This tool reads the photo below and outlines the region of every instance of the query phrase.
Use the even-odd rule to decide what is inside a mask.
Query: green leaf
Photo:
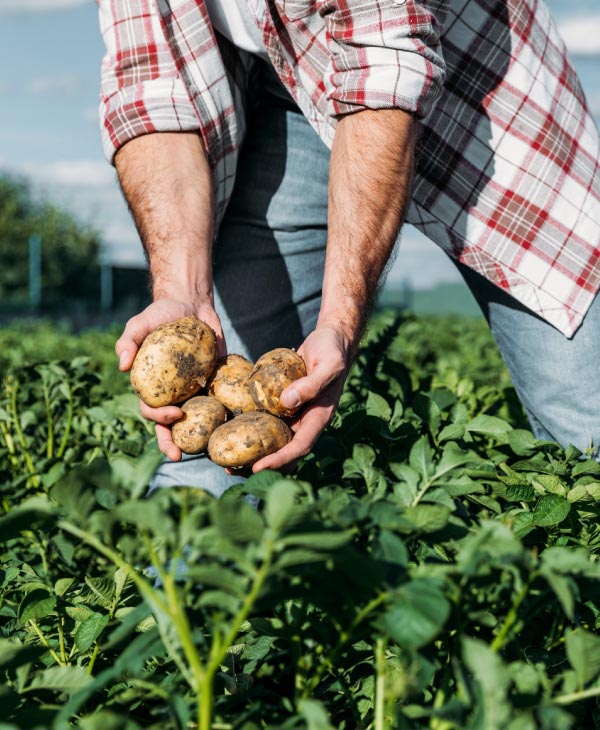
[[[592,561],[587,549],[583,547],[576,548],[572,547],[552,546],[543,551],[541,558],[541,563],[543,567],[553,571],[567,575],[571,574],[576,575],[584,575],[593,578],[600,579],[600,563]]]
[[[569,578],[549,570],[544,570],[543,574],[550,587],[553,591],[560,603],[567,617],[572,621],[574,617],[575,598],[574,593],[577,588]]]
[[[37,659],[47,652],[45,647],[29,644],[25,645],[18,643],[17,640],[12,640],[4,638],[0,638],[0,669],[7,670],[12,670],[18,667],[29,663]]]
[[[29,686],[25,688],[24,692],[36,692],[42,690],[50,690],[72,694],[85,687],[92,682],[92,678],[82,667],[70,666],[55,666],[36,674],[33,678]]]
[[[415,443],[411,449],[409,456],[409,465],[420,474],[423,480],[427,479],[433,471],[433,457],[431,447],[427,436],[421,436]]]
[[[258,512],[254,509],[242,498],[234,499],[220,499],[211,505],[215,525],[221,534],[235,543],[242,543],[259,542],[264,532],[263,522]]]
[[[550,527],[555,526],[564,521],[570,512],[571,506],[568,500],[561,496],[554,494],[550,494],[541,497],[536,506],[534,512],[534,521],[537,526],[544,527]]]
[[[528,511],[522,510],[524,511],[517,512],[514,516],[512,527],[513,533],[519,538],[523,538],[535,528],[533,513]]]
[[[328,714],[323,703],[319,701],[311,699],[300,699],[298,703],[298,709],[300,714],[306,722],[306,730],[336,730],[330,723]]]
[[[450,441],[459,440],[463,438],[465,431],[465,425],[458,423],[453,423],[445,426],[440,432],[438,436],[438,442],[441,443],[445,441]]]
[[[465,427],[467,431],[474,433],[480,433],[493,436],[501,436],[512,431],[512,426],[505,421],[497,417],[483,414],[477,416],[468,422]]]
[[[75,642],[80,653],[86,653],[98,638],[108,623],[108,615],[98,613],[94,613],[83,621],[77,629],[74,635]]]
[[[574,503],[582,500],[587,501],[590,496],[585,484],[579,484],[574,487],[567,492],[567,498],[570,503]]]
[[[582,689],[590,682],[600,675],[600,637],[587,631],[582,628],[577,628],[566,633],[566,651],[569,662],[576,672],[579,688]]]
[[[403,540],[388,530],[384,529],[380,532],[378,541],[379,553],[382,559],[388,562],[394,563],[403,567],[408,567],[408,562],[409,558],[408,551]]]
[[[390,406],[386,400],[380,395],[369,390],[366,401],[366,410],[368,415],[383,419],[385,421],[389,421],[392,415],[392,411]]]
[[[595,501],[600,501],[600,482],[594,482],[586,485],[586,489],[591,498]]]
[[[20,624],[24,624],[31,620],[37,620],[45,617],[54,612],[57,601],[57,597],[41,589],[36,589],[24,597],[20,604],[18,614]]]
[[[197,581],[203,586],[208,586],[222,589],[235,596],[243,595],[246,584],[242,577],[229,568],[218,564],[200,564],[189,567],[187,571],[187,575],[191,580]]]
[[[298,491],[293,480],[288,479],[276,481],[272,484],[268,493],[264,512],[267,523],[276,533],[280,532],[287,524],[294,514],[300,511],[296,506],[296,498]]]
[[[404,513],[404,517],[410,521],[413,530],[426,533],[435,532],[444,528],[447,524],[452,510],[442,505],[432,504],[420,504],[407,507]]]
[[[571,472],[572,476],[574,477],[587,474],[593,474],[600,475],[600,464],[596,460],[592,459],[586,459],[586,460],[578,462],[573,468]]]
[[[126,715],[119,715],[107,710],[100,710],[91,715],[79,718],[77,725],[80,730],[140,730],[140,725]]]
[[[520,484],[516,485],[511,485],[506,487],[506,500],[514,502],[529,502],[535,500],[536,496],[533,488],[531,485]]]
[[[522,429],[515,429],[509,432],[508,439],[509,445],[512,451],[519,456],[531,456],[533,452],[537,449],[537,441],[534,435],[530,431]]]
[[[556,475],[539,474],[532,480],[534,487],[538,487],[538,491],[543,494],[544,492],[553,494],[557,494],[561,496],[566,496],[567,492],[567,488]]]
[[[251,475],[242,486],[242,491],[247,494],[252,494],[257,497],[264,500],[268,497],[272,485],[281,480],[283,476],[278,472],[267,469]]]
[[[57,596],[62,597],[74,583],[75,578],[61,578],[56,581],[54,587],[54,591]]]
[[[430,397],[422,393],[418,393],[414,398],[412,406],[413,410],[416,414],[426,425],[433,435],[438,433],[441,421],[441,410],[437,403]]]
[[[486,644],[482,641],[463,636],[462,645],[464,662],[475,678],[480,688],[478,703],[480,710],[480,727],[486,730],[506,730],[511,714],[511,708],[507,700],[507,693],[511,678],[508,669],[499,656]]]
[[[278,545],[285,547],[292,546],[300,546],[315,550],[335,550],[348,543],[352,536],[351,531],[339,532],[328,531],[316,532],[298,533],[285,536],[278,541]]]
[[[441,630],[450,614],[450,604],[437,585],[425,579],[417,578],[403,585],[394,592],[392,599],[393,603],[383,616],[381,622],[382,627],[386,630],[392,639],[402,647],[408,649],[417,649],[430,643]]]

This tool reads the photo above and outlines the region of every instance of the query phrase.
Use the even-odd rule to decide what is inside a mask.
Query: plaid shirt
[[[568,336],[575,332],[600,286],[600,144],[597,130],[555,24],[542,0],[248,0],[274,68],[319,136],[331,146],[337,117],[366,108],[399,108],[413,112],[421,120],[415,183],[407,220],[453,256],[508,292]],[[214,35],[203,0],[99,0],[101,26],[107,50],[102,67],[101,105],[104,148],[109,159],[130,138],[156,131],[197,130],[202,135],[214,178],[218,226],[234,185],[237,154],[245,133],[244,98],[252,79],[253,57]]]

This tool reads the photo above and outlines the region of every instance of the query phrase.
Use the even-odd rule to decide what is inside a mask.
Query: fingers
[[[153,408],[140,401],[140,413],[145,419],[150,420],[163,425],[169,425],[183,417],[183,412],[178,406],[166,406],[158,408]]]
[[[148,420],[155,422],[155,429],[159,450],[166,456],[173,461],[179,461],[182,455],[181,450],[173,443],[170,425],[180,419],[183,415],[181,409],[175,406],[168,406],[157,408],[152,408],[140,400],[140,412],[142,416]]]
[[[180,461],[182,454],[180,449],[172,442],[171,428],[157,423],[155,426],[155,431],[160,451],[172,461]]]
[[[227,349],[222,327],[220,320],[214,309],[210,308],[203,308],[198,311],[198,317],[207,323],[214,330],[217,340],[217,354],[218,358],[226,357]]]
[[[117,341],[115,345],[115,350],[119,360],[119,371],[128,371],[132,365],[138,350],[146,336],[153,328],[145,312],[142,313],[128,320],[123,333]]]
[[[307,376],[299,379],[285,389],[280,397],[281,403],[287,408],[295,408],[304,403],[315,400],[323,391],[335,381],[345,376],[345,363],[341,353],[334,349],[328,356],[320,360]]]
[[[265,469],[280,470],[285,467],[293,467],[295,463],[309,453],[323,430],[332,419],[335,407],[332,403],[324,405],[315,405],[308,408],[297,425],[293,438],[287,445],[275,453],[265,457],[254,464],[253,469],[255,473]]]

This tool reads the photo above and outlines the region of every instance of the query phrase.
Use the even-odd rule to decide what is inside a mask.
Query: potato
[[[214,398],[206,396],[195,396],[184,403],[181,408],[184,414],[182,418],[175,422],[172,427],[172,437],[174,444],[187,454],[197,454],[206,450],[210,436],[215,431],[217,427],[225,423],[227,416],[225,408],[219,401]]]
[[[301,357],[293,350],[284,348],[277,348],[261,356],[255,364],[249,380],[249,389],[253,399],[258,408],[277,416],[292,416],[299,408],[287,409],[280,403],[280,396],[284,389],[296,380],[307,375],[305,364]]]
[[[291,440],[292,436],[290,429],[283,421],[272,415],[262,412],[243,413],[230,421],[217,428],[210,437],[208,445],[208,453],[211,460],[220,466],[232,468],[247,467],[251,466],[262,458],[279,450]]]
[[[159,407],[174,404],[187,399],[194,395],[203,387],[215,368],[217,359],[217,345],[215,333],[206,323],[194,317],[185,317],[175,321],[160,325],[146,337],[135,358],[130,376],[132,386],[136,393],[148,406]]]
[[[207,384],[207,390],[208,394],[220,401],[225,407],[235,415],[256,410],[256,406],[248,388],[248,378],[252,372],[253,366],[251,362],[241,355],[231,354],[218,360],[216,369]]]

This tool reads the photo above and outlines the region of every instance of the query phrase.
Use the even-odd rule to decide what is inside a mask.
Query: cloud
[[[99,110],[98,105],[95,106],[88,106],[82,110],[82,116],[85,121],[99,127]]]
[[[82,80],[80,76],[76,74],[67,73],[61,74],[35,77],[28,82],[27,88],[30,93],[37,94],[51,94],[54,96],[69,96],[78,92],[82,85]]]
[[[600,14],[591,14],[572,17],[564,16],[558,19],[558,24],[559,30],[567,46],[570,53],[574,55],[591,56],[600,55]]]
[[[23,163],[22,168],[23,172],[42,183],[63,186],[74,186],[80,188],[112,187],[116,185],[115,172],[109,164],[102,160],[82,159],[69,161],[59,161],[41,164],[31,163]]]
[[[92,0],[1,0],[0,5],[0,15],[26,14],[37,13],[48,13],[61,10],[66,10],[92,4]]]
[[[96,228],[101,234],[102,240],[111,261],[118,265],[143,267],[145,263],[141,244],[120,190],[114,169],[103,159],[77,159],[75,160],[58,160],[46,163],[24,162],[11,171],[23,174],[31,181],[35,195],[44,200],[50,200],[70,212],[81,221]]]

